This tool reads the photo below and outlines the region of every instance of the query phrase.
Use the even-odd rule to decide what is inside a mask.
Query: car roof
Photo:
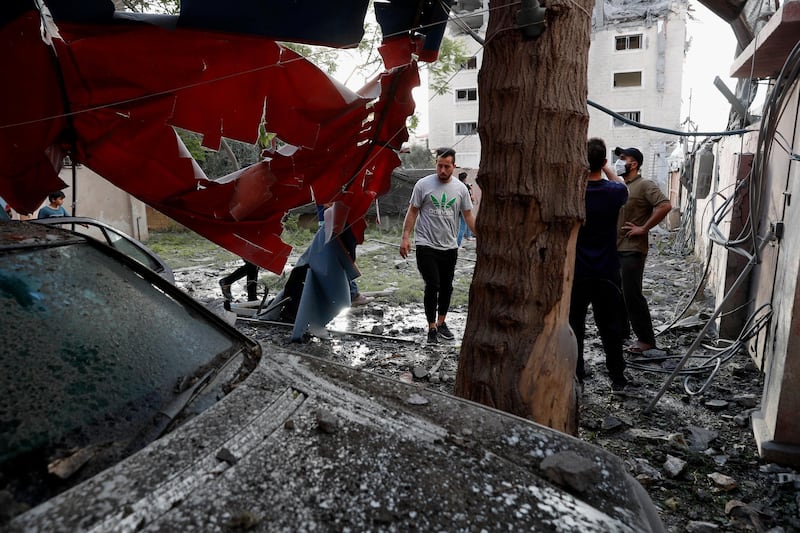
[[[140,241],[121,230],[105,222],[94,218],[65,216],[66,217],[53,217],[31,220],[31,222],[44,225],[62,227],[85,236],[85,232],[80,230],[79,227],[93,228],[98,230],[103,236],[89,235],[90,238],[96,238],[102,243],[118,249],[123,253],[142,263],[147,267],[153,270],[168,281],[174,284],[175,280],[172,270],[167,263],[154,251]],[[136,251],[133,255],[129,249],[120,249],[119,244],[110,241],[109,234],[121,236],[126,246],[132,246]],[[137,257],[138,253],[145,258]]]
[[[12,249],[43,246],[50,246],[71,244],[88,241],[85,237],[54,227],[49,227],[38,224],[31,224],[19,221],[0,221],[0,249]]]

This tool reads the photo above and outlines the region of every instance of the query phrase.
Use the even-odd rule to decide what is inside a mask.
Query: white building
[[[432,150],[441,147],[453,147],[457,153],[457,166],[464,168],[478,168],[480,160],[480,143],[477,133],[478,110],[477,75],[482,62],[482,46],[466,32],[463,27],[451,21],[448,25],[449,36],[460,40],[471,57],[454,76],[449,84],[449,91],[437,96],[431,91],[429,98],[429,145]],[[465,24],[483,38],[489,13],[483,4],[488,4],[488,0],[459,0],[452,8],[453,14],[461,24]]]
[[[607,0],[595,7],[590,51],[588,79],[590,100],[638,122],[670,129],[680,129],[682,72],[686,45],[686,17],[688,0],[640,1]],[[460,19],[460,26],[452,21],[449,25],[450,35],[461,40],[473,58],[450,81],[450,90],[442,95],[430,95],[429,112],[429,140],[431,148],[450,146],[456,148],[459,167],[477,168],[480,161],[480,142],[477,135],[478,109],[477,75],[482,62],[482,46],[466,32],[465,25],[484,37],[488,18],[488,0],[460,0],[453,8],[454,16]],[[678,141],[678,137],[634,127],[589,106],[590,121],[588,135],[604,138],[611,151],[615,146],[638,147],[644,155],[643,173],[663,184],[667,182],[668,166],[667,159]]]
[[[682,76],[686,46],[687,0],[666,0],[659,2],[626,3],[622,8],[609,1],[595,6],[589,58],[588,88],[590,100],[616,112],[628,119],[648,125],[675,130],[681,129],[681,98]],[[590,119],[588,135],[604,138],[611,149],[616,146],[640,148],[644,156],[643,174],[665,186],[669,169],[668,159],[679,141],[678,137],[635,127],[590,106]]]

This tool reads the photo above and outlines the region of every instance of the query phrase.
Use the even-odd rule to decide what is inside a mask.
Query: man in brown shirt
[[[669,212],[673,206],[655,182],[643,178],[640,173],[643,157],[641,151],[636,148],[624,148],[617,147],[614,152],[619,158],[615,164],[616,173],[623,177],[629,192],[628,201],[620,211],[618,222],[619,228],[617,246],[621,267],[623,294],[631,327],[638,340],[626,350],[631,352],[640,353],[656,346],[655,337],[648,305],[642,293],[642,282],[646,258],[649,247],[648,237],[650,229],[657,225]]]

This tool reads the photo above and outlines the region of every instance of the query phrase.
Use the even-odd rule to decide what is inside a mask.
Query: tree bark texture
[[[588,116],[587,105],[587,69],[592,3],[587,0],[571,0],[546,4],[546,30],[537,38],[525,40],[515,25],[520,3],[507,0],[492,0],[482,66],[479,75],[479,129],[482,151],[478,182],[483,194],[477,222],[477,262],[470,291],[469,313],[459,361],[455,392],[459,396],[510,412],[573,435],[577,432],[577,402],[575,386],[577,343],[567,321],[574,264],[574,244],[584,212]]]

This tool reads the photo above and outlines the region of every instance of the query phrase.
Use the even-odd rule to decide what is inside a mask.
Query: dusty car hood
[[[12,529],[30,531],[118,530],[215,531],[238,527],[259,530],[430,530],[661,531],[651,500],[626,472],[619,459],[598,447],[518,418],[449,396],[304,355],[283,351],[264,356],[258,369],[229,396],[182,427],[92,479],[14,519]],[[581,492],[548,482],[539,466],[546,457],[571,450],[594,464],[595,479]]]

